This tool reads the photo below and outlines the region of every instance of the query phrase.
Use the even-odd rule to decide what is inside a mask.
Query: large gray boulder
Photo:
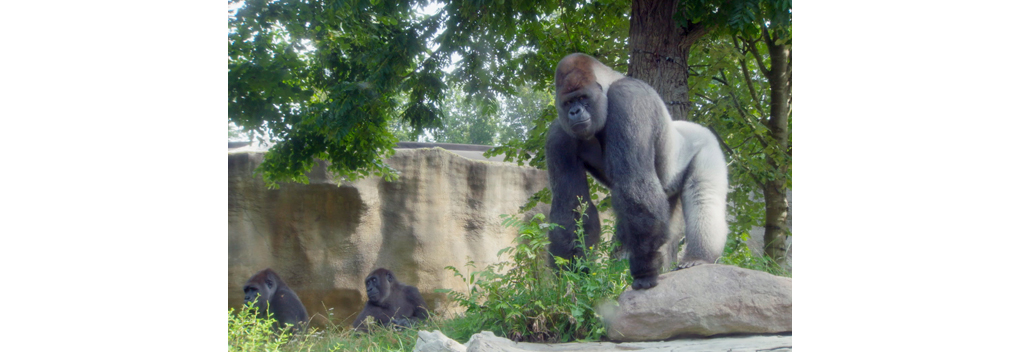
[[[646,290],[627,289],[619,298],[619,307],[603,313],[606,317],[610,339],[616,341],[654,341],[686,336],[710,336],[722,334],[752,334],[792,332],[792,279],[773,275],[763,272],[725,265],[709,264],[667,273],[659,276],[659,286]]]
[[[420,331],[418,340],[414,348],[414,352],[517,352],[534,351],[557,352],[579,351],[592,352],[606,351],[685,352],[719,352],[792,351],[792,336],[786,335],[754,336],[743,336],[702,339],[676,340],[652,342],[629,342],[625,343],[595,342],[563,343],[559,344],[514,342],[508,339],[496,336],[492,332],[486,331],[473,335],[466,345],[462,345],[448,338],[439,331],[430,332]]]
[[[446,336],[438,330],[430,332],[421,329],[418,333],[418,338],[412,352],[466,352],[466,347],[458,342]]]

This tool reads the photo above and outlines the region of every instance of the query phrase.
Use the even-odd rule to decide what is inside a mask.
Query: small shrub
[[[232,307],[228,311],[228,351],[235,352],[260,351],[280,351],[282,346],[286,344],[293,334],[287,328],[277,332],[274,326],[274,320],[270,311],[267,318],[257,318],[257,308],[253,307],[254,302],[248,302],[244,308],[235,313]]]
[[[616,299],[629,284],[630,279],[627,261],[610,256],[617,244],[613,241],[603,241],[592,248],[583,248],[583,227],[578,219],[576,243],[584,249],[585,256],[576,260],[569,270],[556,271],[547,265],[548,231],[558,225],[546,223],[543,215],[537,214],[531,221],[526,223],[512,216],[503,215],[503,225],[517,227],[519,232],[515,245],[499,251],[498,256],[509,254],[509,260],[493,264],[480,271],[472,271],[466,276],[453,267],[446,267],[470,287],[467,293],[445,290],[436,290],[448,293],[452,302],[466,308],[464,315],[443,323],[443,331],[447,336],[464,342],[473,334],[484,329],[516,341],[544,342],[582,340],[587,341],[598,340],[606,334],[606,329],[595,307],[608,301],[615,305]],[[582,202],[577,210],[584,217],[587,203]],[[605,225],[602,232],[612,232],[612,225]],[[561,265],[567,262],[562,258],[554,258]]]

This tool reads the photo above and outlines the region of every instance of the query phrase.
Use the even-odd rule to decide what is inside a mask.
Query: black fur
[[[373,271],[365,280],[368,301],[352,325],[359,331],[364,331],[368,328],[362,323],[367,317],[371,316],[378,322],[385,326],[389,325],[406,326],[414,322],[422,320],[428,317],[428,309],[425,301],[416,287],[400,283],[389,269],[380,268]]]
[[[245,295],[245,303],[255,301],[255,305],[258,309],[259,316],[266,317],[268,313],[272,313],[278,328],[285,324],[292,324],[294,331],[303,331],[307,326],[309,319],[307,312],[297,295],[285,283],[280,276],[271,269],[267,268],[253,275],[245,284],[243,288]]]

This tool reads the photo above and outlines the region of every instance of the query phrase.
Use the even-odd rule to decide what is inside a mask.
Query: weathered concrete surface
[[[309,174],[310,184],[281,184],[280,189],[270,190],[252,172],[263,159],[263,152],[228,152],[228,307],[239,308],[243,300],[242,284],[258,270],[271,266],[299,296],[312,316],[312,324],[321,324],[330,307],[336,323],[350,323],[366,301],[363,279],[372,270],[379,267],[390,268],[402,282],[417,286],[432,309],[442,313],[444,296],[433,291],[439,287],[465,291],[465,284],[443,268],[452,266],[465,273],[471,270],[464,265],[471,260],[480,269],[495,261],[498,250],[511,245],[516,231],[501,226],[500,214],[515,214],[528,197],[547,185],[546,171],[512,164],[469,160],[441,149],[398,150],[387,162],[402,174],[398,180],[389,182],[373,177],[339,185],[326,173],[323,161]]]
[[[439,331],[429,332],[419,330],[419,338],[414,349],[415,352],[498,352],[545,351],[554,352],[579,351],[636,351],[659,352],[714,352],[792,351],[792,335],[762,335],[727,337],[700,339],[685,339],[668,341],[613,343],[608,342],[547,344],[543,343],[521,343],[495,336],[492,332],[486,331],[473,335],[466,345],[462,345],[448,338]]]
[[[629,288],[618,298],[619,306],[601,313],[606,317],[610,339],[614,341],[650,341],[668,339],[681,336],[708,336],[724,334],[752,334],[792,332],[792,279],[773,275],[763,272],[725,265],[708,264],[660,275],[658,286],[645,290],[634,290]]]

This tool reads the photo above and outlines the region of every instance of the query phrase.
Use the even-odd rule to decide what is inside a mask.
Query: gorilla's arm
[[[550,243],[549,250],[552,255],[568,259],[583,254],[575,247],[575,220],[578,216],[573,210],[579,205],[577,200],[579,196],[588,204],[587,215],[583,225],[586,237],[586,247],[594,244],[598,237],[600,229],[600,221],[598,213],[590,197],[586,175],[586,168],[580,157],[583,143],[567,134],[556,122],[549,127],[546,145],[546,153],[549,182],[552,198],[549,222],[562,225],[564,228],[555,228],[549,232]]]
[[[413,314],[410,316],[414,319],[423,320],[428,318],[429,314],[426,303],[419,291],[416,287],[407,285],[409,286],[405,286],[405,296],[412,306],[413,308]]]
[[[298,329],[303,330],[309,319],[306,309],[300,301],[298,297],[289,287],[281,286],[278,291],[275,298],[270,302],[270,308],[277,320],[282,323],[294,325]]]
[[[356,330],[363,331],[367,328],[362,324],[367,317],[372,315],[369,311],[370,306],[366,305],[355,320],[352,325]]]
[[[651,288],[657,284],[657,277],[662,264],[662,257],[658,250],[662,245],[669,230],[670,208],[656,168],[656,143],[663,134],[669,120],[659,108],[661,103],[655,92],[647,85],[632,79],[623,79],[613,84],[607,95],[609,102],[608,118],[604,129],[606,144],[605,156],[607,173],[612,180],[612,202],[617,214],[618,237],[630,251],[630,267],[635,289]]]

